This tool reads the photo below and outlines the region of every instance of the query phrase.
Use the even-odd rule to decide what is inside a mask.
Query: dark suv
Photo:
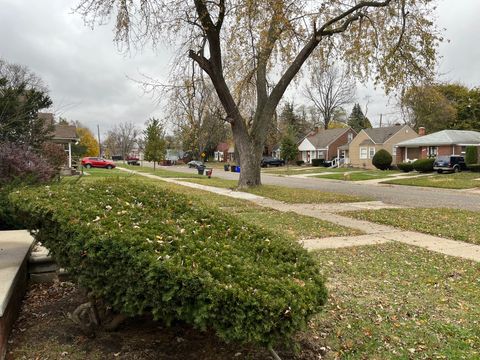
[[[275,166],[283,166],[285,165],[285,161],[284,160],[273,157],[263,157],[261,161],[261,165],[262,167]]]
[[[449,156],[437,156],[434,163],[434,169],[439,173],[443,173],[444,171],[455,172],[459,172],[467,169],[464,158],[463,156],[455,155],[451,155]]]

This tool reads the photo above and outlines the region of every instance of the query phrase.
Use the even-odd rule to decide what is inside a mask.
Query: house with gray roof
[[[45,126],[52,127],[53,132],[51,137],[49,141],[53,143],[58,144],[63,148],[67,155],[67,164],[64,165],[70,169],[72,168],[72,144],[76,144],[79,140],[76,130],[76,125],[55,124],[54,119],[54,115],[51,113],[38,113],[38,118],[43,120]]]
[[[345,127],[347,128],[327,129],[328,130],[316,128],[302,139],[301,140],[298,147],[299,153],[299,160],[303,160],[307,164],[311,164],[313,159],[322,159],[327,161],[331,161],[335,158],[339,157],[339,147],[348,144],[355,137],[356,133],[351,127]]]
[[[381,149],[388,151],[392,156],[393,160],[392,164],[396,164],[397,155],[396,154],[397,149],[396,146],[399,142],[417,138],[418,134],[408,125],[395,125],[393,126],[374,128],[362,129],[349,145],[348,147],[348,151],[345,156],[349,161],[347,163],[354,167],[370,169],[376,168],[372,165],[372,160],[375,153]]]
[[[480,132],[463,130],[444,130],[430,134],[425,135],[425,128],[419,128],[420,137],[403,141],[396,144],[397,150],[397,161],[411,161],[416,159],[420,159],[448,155],[460,155],[465,154],[465,150],[467,146],[480,146]]]

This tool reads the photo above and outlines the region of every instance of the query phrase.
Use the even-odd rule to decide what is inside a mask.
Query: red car
[[[81,164],[86,168],[96,167],[97,168],[103,168],[112,169],[116,166],[112,161],[100,158],[94,157],[86,157],[82,159]]]

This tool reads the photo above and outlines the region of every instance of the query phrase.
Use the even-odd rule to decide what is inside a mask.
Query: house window
[[[348,133],[348,142],[351,142],[353,139],[353,133]]]
[[[438,148],[434,146],[429,146],[427,150],[428,156],[430,158],[436,157],[437,155],[437,150]]]
[[[360,147],[360,159],[367,159],[368,157],[367,147]]]
[[[395,157],[396,155],[396,150],[397,150],[396,146],[393,146],[392,149],[392,157]]]
[[[370,159],[374,157],[373,156],[375,155],[375,147],[369,147],[369,157]]]

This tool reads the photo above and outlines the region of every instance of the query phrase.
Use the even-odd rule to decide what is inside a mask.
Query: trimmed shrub
[[[311,162],[312,166],[319,167],[317,166],[322,166],[325,162],[325,160],[323,159],[312,159]]]
[[[387,151],[384,149],[380,149],[380,150],[376,152],[372,159],[372,163],[376,168],[382,170],[388,170],[393,160],[391,154]]]
[[[467,165],[472,164],[477,164],[479,160],[478,157],[478,147],[476,146],[467,146],[466,149],[465,158],[465,162]]]
[[[303,166],[305,162],[302,160],[297,160],[296,163],[297,166]]]
[[[414,170],[415,170],[419,172],[429,172],[433,171],[433,168],[435,159],[433,158],[430,158],[426,159],[419,159],[412,163]]]
[[[397,164],[398,169],[404,172],[410,172],[414,170],[413,164],[409,162],[405,162]]]
[[[268,345],[288,341],[299,329],[304,329],[311,316],[319,312],[326,301],[326,291],[323,278],[313,257],[295,241],[247,224],[229,214],[191,201],[184,195],[156,186],[130,180],[109,180],[92,183],[60,184],[16,191],[10,195],[10,200],[20,215],[29,219],[29,229],[39,229],[34,234],[50,251],[59,264],[67,269],[78,283],[100,297],[116,311],[131,316],[148,312],[168,325],[175,320],[183,321],[201,329],[213,329],[222,340]]]
[[[473,172],[480,172],[480,164],[469,164],[468,167],[469,170]]]

